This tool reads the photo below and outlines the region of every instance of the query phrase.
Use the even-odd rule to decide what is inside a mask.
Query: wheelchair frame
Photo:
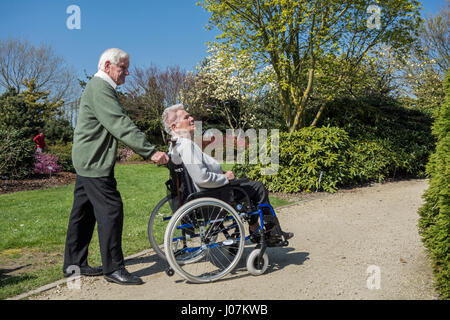
[[[153,210],[149,220],[148,229],[148,234],[151,245],[159,256],[168,263],[167,275],[172,276],[175,272],[187,280],[195,283],[210,282],[215,281],[225,276],[234,269],[242,255],[246,240],[260,238],[255,248],[248,257],[246,265],[249,272],[254,275],[264,274],[268,266],[267,247],[286,246],[290,243],[284,238],[275,243],[268,243],[264,230],[264,217],[263,208],[270,208],[271,218],[279,229],[279,223],[273,208],[269,203],[261,204],[256,208],[252,205],[248,195],[243,188],[239,187],[239,183],[246,179],[231,180],[229,184],[222,187],[196,192],[192,180],[183,164],[176,165],[170,160],[168,164],[171,179],[166,182],[166,186],[170,194],[161,200]],[[211,272],[212,276],[193,275],[183,269],[186,265],[201,264],[201,260],[211,259],[211,264],[221,264],[222,262],[213,261],[213,255],[208,251],[217,250],[225,250],[216,255],[230,256],[232,259],[227,266],[223,266],[223,270]],[[210,206],[220,208],[219,212],[228,212],[224,218],[217,219],[197,218],[201,207],[206,207]],[[154,236],[155,219],[166,223],[164,239],[164,252],[160,247]],[[260,227],[254,232],[246,237],[243,221],[248,221],[252,215],[259,215]],[[159,209],[167,202],[171,202],[171,211],[165,216],[160,214]],[[211,222],[210,229],[214,229],[214,224],[222,225],[222,231],[207,232],[207,225]],[[191,248],[187,247],[187,242],[196,240],[200,238],[200,243]],[[239,229],[239,235],[234,237],[228,233],[235,228]],[[182,249],[171,247],[180,242],[184,242]],[[242,198],[230,197],[237,192],[241,193]],[[188,234],[197,227],[201,231],[197,233]],[[229,220],[233,222],[228,227],[223,225]],[[176,231],[181,229],[181,235],[175,236]],[[186,223],[182,220],[190,219],[192,223]],[[179,257],[193,253],[185,259]],[[224,195],[229,201],[222,200]],[[218,241],[220,235],[224,240]],[[209,243],[213,238],[215,243]],[[173,204],[176,199],[178,204]]]

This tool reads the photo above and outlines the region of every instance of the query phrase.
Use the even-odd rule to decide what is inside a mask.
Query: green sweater
[[[78,119],[74,133],[72,153],[72,159],[74,167],[78,175],[88,177],[102,177],[110,175],[114,166],[116,158],[118,141],[119,140],[143,157],[148,158],[156,151],[154,146],[146,140],[145,136],[124,112],[119,100],[118,95],[114,88],[104,80],[98,77],[93,77],[87,84],[81,98]]]

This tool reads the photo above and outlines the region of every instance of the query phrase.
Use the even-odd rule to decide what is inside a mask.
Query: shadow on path
[[[269,257],[269,266],[265,274],[267,274],[281,270],[287,266],[292,265],[301,266],[305,261],[309,260],[309,252],[295,252],[295,249],[290,247],[281,247],[279,248],[268,248],[266,251]],[[149,276],[158,273],[165,272],[168,267],[168,263],[159,257],[157,254],[153,253],[153,254],[141,257],[133,258],[125,261],[126,266],[142,264],[151,264],[151,265],[132,273],[135,275],[141,277]],[[246,261],[248,256],[255,247],[246,247],[238,264],[234,270],[230,272],[230,275],[217,281],[227,281],[252,275],[248,273],[246,266]],[[176,282],[182,282],[185,280],[179,280]]]

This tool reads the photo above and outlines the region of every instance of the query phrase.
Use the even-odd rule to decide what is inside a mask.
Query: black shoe
[[[111,282],[123,285],[140,285],[144,283],[141,278],[138,277],[131,274],[124,268],[122,268],[104,276],[105,279],[109,282]]]
[[[258,229],[254,231],[251,231],[249,227],[249,240],[253,243],[260,243],[261,238],[260,231]]]
[[[254,233],[250,235],[249,240],[253,243],[259,244],[261,240],[261,236],[260,236],[259,232],[254,232]]]
[[[98,276],[103,275],[103,271],[101,266],[99,267],[81,266],[83,267],[79,267],[80,275],[89,276]],[[64,278],[65,277],[69,277],[75,274],[76,272],[76,270],[72,270],[72,272],[71,273],[67,272],[67,269],[63,271]]]
[[[293,237],[295,235],[291,232],[282,232],[283,234],[284,239],[287,240]]]
[[[266,235],[266,243],[269,247],[273,247],[284,246],[288,244],[287,240],[293,237],[295,235],[291,232],[283,232],[282,230],[280,235],[277,231],[277,233],[270,233]]]

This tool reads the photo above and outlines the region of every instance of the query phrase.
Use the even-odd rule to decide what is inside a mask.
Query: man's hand
[[[150,160],[156,164],[158,165],[162,165],[168,163],[169,159],[168,155],[164,152],[161,152],[157,151],[151,156]]]
[[[235,179],[234,173],[231,171],[227,171],[223,174],[225,174],[228,179],[228,180],[232,180]]]

